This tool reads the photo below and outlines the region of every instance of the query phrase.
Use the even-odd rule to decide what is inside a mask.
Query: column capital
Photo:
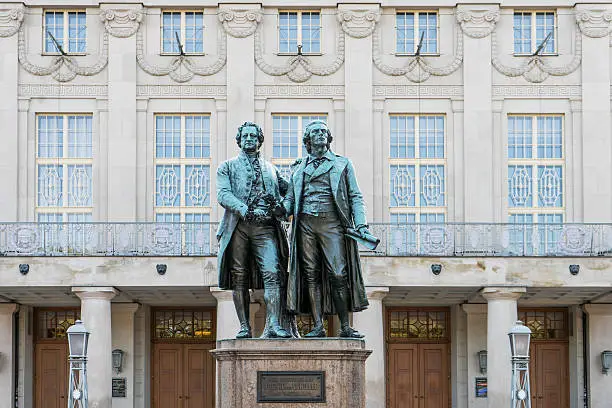
[[[366,287],[366,293],[368,300],[381,300],[381,301],[385,298],[389,291],[389,287]]]
[[[337,18],[341,26],[344,33],[353,38],[364,38],[368,37],[374,32],[377,23],[380,17],[379,5],[347,4],[339,4],[338,9]]]
[[[230,6],[221,5],[218,14],[218,18],[222,25],[226,33],[235,38],[243,38],[251,36],[255,32],[263,17],[263,14],[260,9],[262,6],[253,4],[251,5],[241,5],[240,8],[234,8]]]
[[[210,287],[210,291],[213,296],[217,299],[217,302],[228,301],[232,301],[233,303],[233,291],[229,290],[223,290],[218,287]]]
[[[102,4],[101,7],[100,18],[105,27],[106,31],[111,35],[118,38],[128,38],[135,34],[138,30],[142,21],[144,13],[140,4],[119,5],[115,4],[109,5]]]
[[[492,300],[518,300],[522,294],[526,292],[526,287],[484,287],[480,292],[483,297],[489,302]]]
[[[462,31],[470,38],[479,39],[489,36],[493,31],[500,17],[499,5],[485,5],[466,5],[458,4],[457,9],[456,18],[461,27]]]
[[[0,314],[12,314],[17,311],[19,310],[19,305],[15,303],[1,303],[0,306]]]
[[[125,312],[130,312],[133,314],[136,312],[141,305],[138,303],[113,303],[111,309],[113,311],[120,312],[118,313]]]
[[[612,316],[612,305],[606,304],[586,304],[582,306],[583,310],[590,316],[591,315],[608,315]]]
[[[474,314],[487,314],[488,311],[487,304],[465,304],[461,305],[464,312],[469,315]]]
[[[72,292],[81,299],[81,301],[94,299],[97,300],[106,300],[111,301],[119,292],[113,287],[72,287]]]
[[[603,5],[591,6],[593,5],[582,5],[578,4],[576,7],[576,21],[581,31],[585,36],[593,38],[601,38],[607,36],[612,30],[612,9],[608,8]]]

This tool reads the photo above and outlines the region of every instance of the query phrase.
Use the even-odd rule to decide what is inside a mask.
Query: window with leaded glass
[[[279,34],[279,53],[298,53],[298,47],[301,47],[301,52],[305,54],[316,54],[321,52],[320,34],[321,32],[321,16],[319,11],[279,11],[279,22],[278,26]]]
[[[296,323],[298,330],[298,332],[302,337],[314,329],[315,325],[314,320],[311,315],[296,315]],[[333,330],[331,322],[331,318],[329,316],[323,319],[323,324],[328,336],[334,336],[335,334],[331,332]]]
[[[68,328],[73,325],[76,321],[80,319],[80,309],[36,309],[36,337],[38,341],[44,340],[47,341],[57,340],[66,341]]]
[[[207,254],[210,249],[210,233],[209,214],[211,209],[210,184],[210,115],[156,115],[155,120],[155,221],[165,223],[178,223],[174,226],[176,235],[181,237],[183,251],[192,254]]]
[[[276,114],[272,116],[273,124],[272,161],[285,177],[289,177],[291,173],[291,164],[293,164],[296,158],[307,156],[307,152],[302,140],[307,125],[314,120],[319,120],[327,122],[327,114]]]
[[[153,340],[175,341],[206,340],[214,340],[216,336],[214,321],[214,313],[209,310],[187,309],[153,309]]]
[[[86,13],[84,10],[66,11],[59,10],[55,11],[45,11],[44,16],[44,53],[60,54],[63,51],[67,53],[86,53]]]
[[[556,15],[554,11],[514,11],[514,53],[520,55],[530,55],[537,51],[540,46],[539,54],[554,54],[556,51]],[[542,45],[546,39],[546,44]]]
[[[162,53],[167,54],[179,54],[180,51],[178,39],[183,48],[183,51],[188,54],[204,54],[203,43],[204,15],[203,11],[164,11],[162,14],[161,39],[162,43]]]
[[[525,325],[531,329],[531,341],[560,340],[566,340],[569,338],[567,310],[562,309],[519,309],[518,314],[518,319],[524,322]]]
[[[416,52],[422,36],[423,39],[420,51],[421,54],[434,54],[438,53],[438,13],[435,11],[402,11],[396,13],[396,52],[400,54],[413,54]]]
[[[443,341],[447,341],[450,339],[449,326],[449,315],[448,311],[444,309],[424,308],[419,308],[415,309],[401,310],[392,309],[388,310],[387,338],[391,341],[434,341],[438,342]]]
[[[36,170],[37,178],[37,203],[36,210],[38,222],[80,222],[91,221],[93,207],[92,166],[93,162],[92,141],[92,115],[76,114],[39,114],[37,118]]]
[[[560,235],[564,212],[564,172],[563,115],[510,115],[508,119],[508,192],[509,234],[511,249],[515,252],[528,255],[549,253],[554,252]]]

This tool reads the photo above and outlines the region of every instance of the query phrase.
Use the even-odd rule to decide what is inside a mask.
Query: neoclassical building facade
[[[90,407],[107,408],[215,407],[215,365],[209,353],[217,340],[234,336],[238,326],[230,293],[217,289],[215,231],[222,210],[215,199],[215,171],[219,163],[237,154],[236,128],[247,119],[261,124],[265,135],[263,154],[289,176],[294,160],[305,155],[301,134],[309,120],[325,120],[333,134],[332,150],[352,159],[367,205],[371,231],[383,239],[377,250],[361,252],[370,308],[351,317],[373,352],[366,364],[367,408],[479,408],[508,406],[511,369],[508,331],[518,318],[531,327],[531,402],[533,408],[607,407],[612,393],[600,356],[612,347],[612,165],[611,60],[612,3],[599,1],[399,1],[337,3],[325,0],[236,2],[153,0],[144,4],[31,0],[0,4],[0,408],[65,407],[68,398],[66,329],[79,317],[90,331],[89,380]],[[261,293],[252,293],[251,317],[256,333],[263,329],[265,312]],[[116,348],[124,353],[121,367],[113,367],[111,354]],[[312,323],[305,315],[298,320],[304,331]],[[339,326],[329,318],[329,333]]]

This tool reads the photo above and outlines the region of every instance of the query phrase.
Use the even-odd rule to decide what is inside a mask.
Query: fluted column
[[[509,405],[510,396],[512,365],[508,333],[517,320],[517,301],[527,289],[523,287],[486,287],[480,292],[487,301],[487,336],[488,384],[487,407],[492,408],[505,407]]]
[[[111,301],[118,292],[112,287],[73,287],[72,291],[81,299],[81,318],[90,335],[88,350],[88,361],[87,365],[89,402],[90,407],[101,408],[111,408],[112,398],[112,336],[111,313]]]
[[[13,408],[15,404],[14,388],[15,384],[14,368],[15,358],[13,342],[14,342],[14,313],[19,309],[19,305],[12,303],[0,304],[0,408]]]
[[[353,314],[353,325],[365,335],[366,347],[373,352],[366,361],[366,408],[376,408],[385,406],[386,400],[385,391],[386,387],[385,380],[385,347],[384,318],[382,301],[389,291],[389,287],[367,287],[366,290],[369,305],[366,310]]]
[[[463,69],[464,95],[464,125],[463,156],[459,163],[464,165],[464,209],[466,222],[494,222],[494,214],[493,168],[494,154],[493,148],[492,95],[491,34],[499,17],[499,5],[487,5],[459,4],[457,8],[457,19],[463,31],[464,47]]]

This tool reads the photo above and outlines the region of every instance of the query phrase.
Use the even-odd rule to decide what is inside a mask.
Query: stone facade
[[[510,365],[506,332],[523,309],[562,310],[567,314],[568,407],[605,407],[611,391],[598,359],[612,336],[612,264],[609,257],[612,218],[611,61],[612,2],[579,3],[561,0],[481,2],[405,1],[338,3],[325,0],[248,3],[153,1],[146,4],[85,2],[75,9],[86,15],[86,51],[64,55],[46,51],[43,27],[47,11],[73,11],[71,4],[35,0],[0,3],[0,119],[3,137],[0,152],[0,250],[0,350],[0,408],[35,408],[36,316],[40,308],[79,307],[92,332],[91,368],[103,374],[90,378],[91,401],[101,408],[118,407],[148,408],[152,406],[152,321],[155,307],[207,307],[215,311],[215,337],[219,340],[233,336],[237,327],[230,294],[217,290],[214,230],[207,248],[196,257],[184,256],[176,237],[187,233],[166,228],[163,240],[149,223],[123,228],[118,222],[156,222],[165,210],[158,204],[157,165],[188,167],[192,161],[158,161],[156,139],[159,115],[207,116],[210,154],[199,163],[209,167],[206,201],[198,210],[214,223],[222,214],[215,198],[215,167],[239,151],[233,140],[238,125],[249,119],[261,124],[266,134],[262,153],[283,166],[290,157],[275,157],[276,117],[325,115],[334,136],[333,150],[352,159],[367,203],[369,219],[387,247],[384,253],[363,253],[362,262],[371,308],[353,317],[353,324],[367,335],[366,348],[372,350],[365,371],[367,408],[383,408],[388,398],[389,311],[409,307],[449,307],[449,401],[456,408],[499,407],[507,402]],[[444,227],[440,236],[422,229],[414,253],[393,253],[394,228],[383,225],[408,214],[441,216],[437,222],[502,224],[530,209],[511,207],[510,168],[531,165],[547,170],[561,167],[562,203],[543,208],[533,203],[533,217],[561,216],[564,227],[551,235],[565,246],[551,254],[509,251],[512,233],[502,227]],[[107,228],[86,241],[95,249],[83,256],[66,249],[35,252],[44,227],[31,225],[55,211],[40,204],[42,166],[74,165],[91,166],[90,204],[77,208],[67,203],[56,211],[68,214],[84,213]],[[40,158],[40,115],[87,115],[91,117],[91,158]],[[560,117],[563,156],[545,162],[510,156],[510,117]],[[443,117],[443,157],[419,161],[392,155],[392,117]],[[444,199],[442,205],[394,205],[393,166],[443,166]],[[160,32],[166,11],[202,11],[204,53],[166,54]],[[280,52],[279,11],[320,12],[320,52]],[[435,50],[425,48],[422,55],[398,51],[398,12],[435,14]],[[537,46],[536,12],[554,14],[554,45],[549,53],[515,52],[516,12],[534,17],[532,46]],[[109,382],[112,374],[110,350],[124,349],[128,398],[111,398]],[[474,379],[482,376],[475,353],[488,349],[488,398],[475,398]],[[251,319],[256,331],[262,328],[261,294],[254,293]],[[542,237],[528,228],[520,243],[537,247]],[[185,221],[191,210],[185,205],[171,209]],[[532,191],[532,200],[544,200],[551,189]],[[20,272],[20,264],[29,264],[28,273]],[[432,265],[440,265],[442,272],[432,273]],[[597,239],[603,249],[592,249]]]

